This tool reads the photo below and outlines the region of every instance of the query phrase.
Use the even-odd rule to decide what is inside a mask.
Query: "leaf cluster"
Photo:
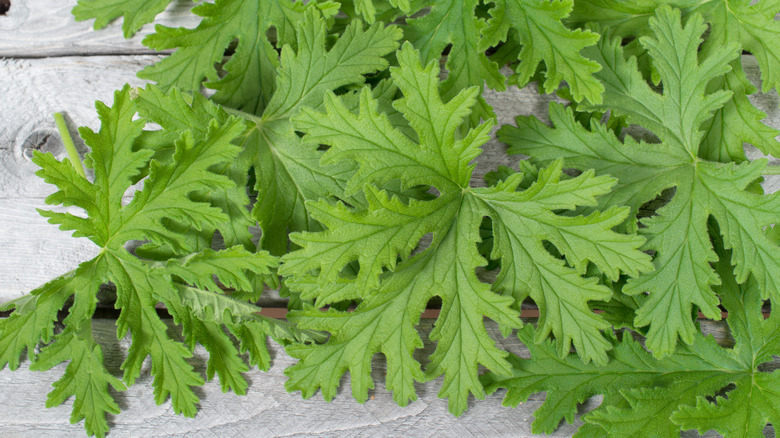
[[[84,420],[87,433],[102,436],[109,430],[104,414],[120,412],[114,394],[133,384],[150,356],[156,403],[171,399],[175,412],[194,416],[198,399],[193,389],[205,380],[191,365],[192,350],[200,343],[209,353],[206,378],[218,377],[223,390],[245,394],[248,366],[270,367],[266,336],[281,344],[297,362],[286,370],[286,390],[333,399],[343,375],[350,373],[352,396],[364,403],[374,385],[371,360],[379,353],[387,359],[386,386],[400,406],[417,399],[415,384],[439,378],[439,393],[455,416],[467,410],[468,399],[508,387],[505,404],[515,406],[540,391],[548,398],[535,414],[534,432],[551,433],[563,419],[573,422],[579,402],[603,394],[603,405],[586,415],[577,436],[629,435],[668,436],[687,429],[714,430],[728,436],[758,436],[768,422],[779,422],[776,373],[763,371],[780,351],[777,315],[763,318],[762,304],[780,297],[779,194],[764,194],[760,185],[768,160],[746,158],[744,143],[777,157],[777,132],[748,98],[759,91],[744,74],[750,58],[757,61],[765,94],[780,82],[777,2],[770,1],[458,0],[327,1],[217,0],[194,5],[195,28],[157,26],[143,41],[147,47],[174,52],[138,73],[155,85],[115,92],[112,106],[97,102],[100,130],[79,130],[89,149],[86,178],[75,170],[80,164],[37,153],[38,174],[57,189],[46,201],[57,208],[40,213],[75,237],[90,239],[100,250],[95,258],[3,307],[11,316],[0,321],[0,366],[18,367],[26,350],[34,370],[69,362],[46,403],[49,407],[75,397],[71,422]],[[532,83],[571,102],[550,104],[548,123],[524,115],[496,132],[511,154],[525,154],[518,169],[500,168],[480,181],[473,172],[496,123],[495,112],[482,96],[484,86],[500,91]],[[121,16],[127,38],[168,8],[170,0],[80,0],[73,12],[77,20],[95,19],[96,29]],[[116,287],[117,338],[131,338],[120,379],[103,364],[103,353],[91,330],[100,286]],[[256,304],[266,284],[289,298],[288,321],[262,317]],[[727,349],[701,333],[698,314],[715,321],[724,317],[736,344]],[[516,330],[531,359],[514,357],[489,335],[488,324],[497,324],[505,337]],[[424,310],[435,301],[441,308],[428,338],[437,345],[426,355],[418,326]],[[522,324],[522,305],[533,304],[540,310],[536,324]],[[173,325],[160,318],[159,303],[170,313]]]

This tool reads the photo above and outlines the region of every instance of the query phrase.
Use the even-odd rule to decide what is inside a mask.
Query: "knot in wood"
[[[49,130],[36,130],[28,136],[22,145],[22,155],[28,160],[32,159],[34,151],[37,150],[43,152],[43,153],[50,152],[56,156],[58,156],[64,152],[64,147],[59,137],[56,132]]]

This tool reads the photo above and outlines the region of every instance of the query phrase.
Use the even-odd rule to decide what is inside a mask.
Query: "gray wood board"
[[[123,37],[121,20],[114,20],[105,28],[98,31],[93,31],[94,20],[76,22],[70,11],[76,5],[77,0],[11,0],[11,6],[6,15],[0,17],[0,57],[35,58],[54,56],[138,54],[155,52],[141,44],[142,38],[154,31],[154,24],[146,25],[129,40]],[[177,0],[172,2],[166,10],[158,16],[155,23],[175,27],[196,27],[200,19],[189,12],[195,3],[189,0]]]

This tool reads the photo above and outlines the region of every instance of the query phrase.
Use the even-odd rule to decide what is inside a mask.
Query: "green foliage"
[[[498,136],[512,145],[512,151],[528,154],[542,164],[563,156],[571,166],[614,176],[619,180],[610,195],[603,198],[600,208],[616,205],[630,205],[633,218],[643,204],[670,188],[676,189],[672,199],[653,216],[642,220],[639,232],[648,239],[645,249],[654,251],[655,271],[628,281],[622,292],[632,295],[650,293],[646,299],[642,297],[635,321],[637,327],[649,326],[647,345],[659,358],[674,352],[678,337],[690,345],[697,331],[692,319],[694,305],[709,318],[720,319],[719,301],[710,288],[721,281],[709,263],[716,261],[706,224],[711,214],[720,225],[727,247],[734,250],[733,260],[738,281],[743,282],[753,273],[766,299],[780,295],[780,248],[765,236],[763,227],[776,223],[780,206],[778,194],[765,196],[751,193],[746,189],[761,176],[767,160],[739,164],[707,161],[699,156],[703,133],[701,126],[730,97],[727,91],[708,92],[708,83],[726,73],[737,52],[735,45],[723,46],[699,60],[698,46],[705,27],[700,15],[692,15],[685,26],[681,25],[679,12],[661,7],[656,18],[649,20],[655,36],[640,39],[659,72],[664,94],[654,92],[637,70],[635,58],[625,59],[618,39],[604,39],[593,52],[605,67],[597,75],[606,87],[603,105],[590,107],[601,111],[606,109],[650,130],[661,140],[661,144],[650,144],[627,137],[622,142],[610,131],[595,121],[590,132],[575,121],[572,112],[556,104],[550,106],[550,116],[555,128],[549,128],[534,118],[518,118],[518,128],[504,127]],[[627,227],[636,228],[636,220],[632,218]]]
[[[718,250],[720,257],[715,267],[723,281],[716,289],[728,314],[728,325],[736,343],[732,349],[717,346],[713,337],[697,333],[691,345],[679,345],[670,356],[660,359],[653,358],[627,331],[622,334],[622,340],[612,339],[613,347],[608,365],[584,364],[574,356],[559,360],[551,343],[537,344],[533,342],[534,330],[526,325],[519,333],[519,338],[530,348],[531,360],[512,356],[513,375],[508,378],[489,373],[481,378],[488,392],[507,387],[504,405],[515,406],[525,401],[533,393],[547,391],[547,399],[534,414],[533,431],[537,433],[550,433],[557,428],[562,419],[573,422],[579,403],[596,394],[604,395],[604,401],[599,407],[583,416],[585,423],[576,436],[641,436],[664,437],[678,435],[680,430],[695,429],[702,433],[713,429],[727,437],[761,436],[768,421],[777,424],[780,419],[777,409],[780,376],[777,371],[762,371],[761,365],[771,361],[780,351],[780,318],[774,313],[766,320],[762,314],[762,291],[752,275],[742,285],[737,282],[730,264],[731,255],[720,246]]]
[[[780,25],[774,18],[780,10],[780,2],[774,1],[751,2],[747,0],[714,0],[699,2],[684,0],[647,0],[631,2],[621,2],[613,0],[577,0],[570,21],[577,24],[596,23],[606,32],[624,38],[648,35],[652,32],[648,22],[658,7],[667,4],[681,8],[684,19],[693,14],[701,14],[709,27],[710,31],[701,48],[701,55],[706,56],[729,44],[737,44],[741,50],[749,52],[755,56],[762,73],[762,91],[767,92],[773,88],[780,91]],[[743,143],[750,143],[765,153],[780,157],[780,144],[775,138],[780,131],[761,122],[767,116],[751,103],[747,97],[758,90],[746,77],[741,58],[732,60],[730,71],[721,77],[712,80],[708,86],[708,93],[727,89],[732,95],[701,127],[704,134],[700,148],[700,157],[715,161],[745,161]]]
[[[442,87],[443,96],[449,99],[468,86],[487,84],[491,88],[504,90],[506,79],[485,53],[487,49],[508,40],[520,45],[518,73],[510,81],[523,87],[528,83],[542,61],[546,69],[545,91],[553,92],[563,80],[571,86],[576,99],[598,102],[603,88],[592,75],[598,68],[598,64],[581,56],[580,50],[595,43],[599,36],[591,31],[569,29],[561,22],[572,10],[572,0],[502,0],[487,8],[475,0],[462,1],[412,2],[408,0],[392,0],[377,6],[373,0],[345,1],[341,9],[351,16],[360,16],[372,25],[377,16],[390,21],[402,15],[410,17],[403,26],[405,36],[423,55],[424,63],[437,58],[451,45],[447,62],[448,76]],[[285,0],[217,0],[197,5],[191,12],[203,19],[195,29],[171,28],[158,25],[155,32],[144,39],[144,45],[156,50],[176,49],[175,53],[139,73],[139,77],[155,81],[165,90],[174,86],[186,91],[197,91],[205,78],[207,87],[217,90],[214,101],[255,114],[261,114],[274,90],[274,72],[277,65],[276,49],[295,42],[295,27],[306,10],[318,10],[323,18],[330,18],[339,11],[340,5],[330,1],[302,3]],[[126,37],[148,22],[167,5],[168,1],[159,0],[148,6],[149,0],[118,3],[114,0],[81,0],[73,12],[79,20],[96,18],[95,28],[103,27],[112,19],[123,15]],[[486,120],[494,116],[491,108],[481,98],[471,123],[476,124],[480,117]],[[222,62],[225,51],[234,39],[238,42],[223,68],[226,73],[223,77],[214,66]],[[490,9],[484,19],[477,14],[478,9]],[[275,30],[276,41],[266,37],[269,29]],[[427,11],[420,16],[411,15],[423,9]]]
[[[94,30],[104,28],[109,22],[119,17],[123,17],[123,33],[125,38],[129,38],[144,25],[152,22],[157,15],[165,10],[172,0],[79,0],[78,4],[73,8],[72,13],[77,21],[95,19]]]
[[[520,63],[515,74],[509,81],[521,87],[526,86],[535,74],[540,62],[544,62],[545,70],[544,92],[550,93],[556,90],[562,81],[567,81],[573,98],[577,101],[585,99],[594,103],[599,103],[604,88],[592,74],[600,69],[599,64],[585,57],[580,53],[582,49],[593,45],[599,40],[599,34],[586,30],[571,30],[561,21],[571,14],[574,2],[570,0],[502,0],[491,2],[496,6],[489,12],[492,18],[486,31],[487,46],[495,45],[500,41],[506,41],[509,30],[513,31],[522,47],[516,57]]]
[[[322,152],[317,150],[317,145],[303,144],[295,133],[290,121],[303,107],[317,108],[322,105],[326,93],[344,86],[362,83],[365,75],[388,67],[383,56],[397,49],[400,30],[376,24],[364,30],[359,22],[352,23],[329,51],[325,48],[326,26],[313,13],[309,13],[306,20],[298,28],[297,53],[288,46],[283,47],[275,94],[256,123],[257,149],[253,162],[259,201],[251,212],[263,229],[263,246],[279,256],[287,251],[287,232],[309,230],[313,225],[305,201],[343,195],[344,186],[354,170],[353,166],[341,164],[329,165],[321,163]],[[360,203],[359,199],[349,199],[354,203]]]
[[[412,8],[410,0],[393,0],[376,2],[375,0],[345,0],[339,2],[342,10],[351,16],[361,16],[367,23],[372,24],[376,21],[377,15],[386,16],[389,14],[392,16],[400,15],[399,12],[405,14],[410,14]]]
[[[272,26],[276,30],[277,46],[295,43],[296,23],[303,21],[305,10],[316,10],[328,17],[336,13],[338,5],[330,2],[306,4],[281,0],[218,0],[214,3],[202,3],[193,8],[192,13],[204,18],[195,29],[173,28],[157,25],[155,33],[144,38],[144,44],[156,50],[177,49],[174,53],[139,73],[139,77],[155,81],[165,90],[174,86],[186,91],[198,91],[204,78],[208,81],[205,86],[218,90],[211,99],[219,103],[255,114],[260,114],[270,100],[274,87],[274,80],[278,59],[276,48],[268,38],[267,33]],[[224,52],[235,38],[239,41],[230,59],[222,68],[226,73],[222,78],[214,65],[222,61]]]
[[[357,21],[346,28],[341,38],[328,51],[325,46],[327,33],[325,24],[314,11],[308,11],[296,30],[296,51],[289,45],[284,46],[275,80],[276,88],[263,112],[256,117],[244,113],[251,127],[243,135],[241,144],[244,152],[226,168],[225,173],[231,175],[236,184],[231,196],[219,203],[227,210],[236,212],[225,225],[237,229],[241,234],[220,227],[228,245],[241,244],[251,247],[251,237],[246,229],[257,220],[263,232],[261,246],[279,256],[287,252],[289,231],[309,230],[313,225],[305,201],[343,195],[344,186],[354,170],[354,166],[342,164],[328,165],[319,163],[322,155],[316,145],[302,144],[289,121],[303,107],[317,108],[322,105],[324,94],[347,85],[360,84],[365,75],[388,66],[383,56],[397,48],[401,32],[396,28],[376,24],[365,30]],[[149,88],[140,94],[139,105],[146,113],[157,115],[163,126],[172,129],[185,129],[189,126],[202,127],[210,116],[201,103],[190,108],[176,90],[166,97],[158,88]],[[253,168],[258,200],[249,217],[244,206],[249,204],[245,189],[249,167]],[[361,199],[352,199],[352,203],[360,203]],[[391,86],[386,92],[395,92]]]
[[[268,275],[278,261],[265,252],[253,253],[238,245],[221,251],[195,248],[186,234],[220,226],[229,219],[225,212],[192,194],[232,188],[232,180],[210,170],[234,159],[241,149],[231,142],[248,129],[242,120],[221,114],[222,120],[208,120],[203,131],[180,131],[168,160],[155,159],[155,151],[137,143],[147,120],[135,117],[137,111],[128,86],[115,94],[112,108],[97,102],[102,127],[98,133],[84,127],[79,131],[91,150],[87,162],[95,177],[91,182],[79,175],[68,160],[58,161],[50,154],[37,153],[33,159],[41,168],[37,174],[59,189],[46,200],[50,204],[79,207],[86,216],[50,211],[39,211],[64,230],[72,230],[75,237],[87,237],[101,249],[96,257],[81,264],[79,268],[4,306],[12,315],[0,322],[0,366],[18,367],[21,354],[26,350],[33,363],[32,369],[48,369],[61,362],[70,360],[63,377],[56,383],[46,405],[60,404],[70,395],[76,396],[71,421],[83,419],[88,433],[102,436],[108,431],[104,413],[118,413],[119,409],[108,390],[109,385],[120,391],[125,386],[103,366],[101,346],[92,339],[91,319],[97,302],[96,294],[101,284],[112,282],[117,288],[117,336],[122,339],[129,331],[132,342],[122,367],[124,384],[131,385],[140,374],[143,362],[151,355],[153,382],[157,404],[171,397],[175,412],[194,417],[198,398],[191,388],[204,382],[187,361],[195,343],[201,343],[209,350],[208,378],[217,373],[224,389],[244,394],[247,385],[241,374],[248,369],[222,327],[230,329],[245,350],[252,351],[251,363],[268,368],[265,334],[273,335],[279,331],[267,328],[274,322],[256,316],[257,307],[233,304],[212,279],[216,276],[223,285],[244,289],[252,288],[250,274]],[[188,255],[161,262],[136,258],[124,248],[129,240],[146,240]],[[185,345],[168,336],[168,326],[160,319],[154,306],[162,301],[183,329]],[[129,203],[122,202],[127,188],[144,176],[143,188],[135,193]],[[54,335],[54,324],[60,311],[70,300],[62,331]],[[222,299],[206,301],[199,296],[219,294]],[[177,291],[188,283],[189,300]],[[38,343],[48,344],[38,356],[34,352]],[[298,340],[310,339],[305,333],[295,332]]]
[[[485,123],[459,136],[459,128],[475,103],[480,90],[472,87],[443,103],[438,90],[438,66],[435,60],[422,67],[418,52],[408,43],[396,54],[400,67],[391,68],[391,76],[405,96],[393,103],[415,132],[413,139],[393,127],[366,89],[361,93],[358,115],[332,94],[325,100],[325,114],[306,109],[295,120],[296,129],[305,132],[304,142],[330,145],[322,160],[326,162],[355,161],[360,167],[345,187],[347,196],[363,188],[369,205],[363,209],[325,201],[310,204],[312,216],[325,226],[325,231],[294,234],[292,240],[303,248],[285,255],[280,273],[320,286],[302,288],[304,298],[315,299],[318,307],[343,299],[362,299],[355,312],[324,311],[314,308],[294,313],[291,319],[304,328],[329,331],[332,335],[326,345],[290,346],[287,351],[301,361],[287,370],[289,390],[301,390],[305,398],[321,387],[326,400],[334,395],[342,373],[351,371],[353,396],[363,402],[373,384],[370,374],[371,357],[381,351],[388,359],[387,385],[400,405],[416,398],[413,382],[444,375],[440,396],[449,398],[450,410],[458,416],[465,410],[468,395],[485,396],[477,380],[478,364],[503,374],[509,371],[506,355],[484,331],[485,316],[499,323],[505,332],[520,325],[515,307],[530,295],[541,308],[539,342],[552,333],[558,340],[559,356],[567,356],[572,344],[583,359],[605,364],[609,345],[601,332],[610,325],[588,308],[588,301],[608,298],[611,292],[594,279],[581,277],[589,261],[599,267],[611,278],[651,269],[648,256],[637,250],[643,239],[614,233],[611,228],[626,219],[626,208],[614,208],[582,218],[553,213],[596,203],[596,197],[609,192],[614,180],[588,172],[570,180],[561,180],[561,161],[542,171],[534,185],[523,191],[516,191],[522,177],[519,173],[491,188],[471,188],[472,162],[479,154],[493,123]],[[425,375],[412,353],[422,345],[415,327],[426,304],[434,295],[442,298],[442,312],[430,337],[438,342]],[[501,259],[501,272],[492,289],[476,277],[475,269],[487,263],[476,251],[482,217],[491,217],[495,242],[491,258]],[[404,188],[422,184],[436,188],[441,195],[432,200],[401,200],[377,188],[398,178]],[[566,258],[571,267],[545,250],[542,241],[551,241]],[[355,278],[345,278],[341,271],[353,260],[360,265]],[[433,239],[427,249],[411,255],[421,238],[430,233]]]
[[[11,315],[0,321],[0,365],[16,369],[26,350],[36,371],[69,362],[46,402],[49,407],[74,397],[71,422],[84,420],[87,432],[102,436],[109,430],[104,414],[120,412],[111,394],[132,385],[150,355],[156,402],[171,398],[174,410],[194,416],[198,399],[192,388],[204,382],[189,362],[197,343],[209,352],[205,378],[218,377],[223,390],[245,394],[248,366],[270,367],[265,338],[271,336],[299,361],[286,370],[288,390],[333,399],[343,373],[350,372],[353,396],[363,403],[374,384],[370,369],[375,353],[387,358],[386,386],[401,406],[417,398],[414,384],[444,376],[439,393],[457,416],[466,410],[468,398],[508,387],[505,404],[516,406],[538,391],[547,393],[532,430],[549,434],[589,396],[604,395],[603,405],[585,415],[578,436],[673,436],[683,430],[715,430],[727,436],[759,436],[767,423],[779,424],[777,372],[763,371],[780,349],[780,316],[761,317],[762,300],[778,300],[780,282],[780,195],[763,195],[760,184],[767,160],[748,161],[743,146],[748,142],[767,154],[779,155],[778,133],[748,98],[759,90],[745,76],[752,56],[759,66],[763,93],[780,86],[780,3],[776,0],[492,0],[391,1],[211,0],[191,9],[199,23],[194,29],[158,27],[142,42],[152,49],[176,51],[138,74],[158,84],[117,92],[113,108],[98,103],[101,131],[80,131],[91,151],[84,161],[94,178],[81,177],[68,161],[36,153],[39,175],[59,189],[46,202],[73,209],[68,213],[41,211],[51,222],[99,245],[99,255],[25,296],[0,306]],[[495,112],[481,95],[484,85],[496,90],[533,83],[573,102],[549,106],[550,127],[529,116],[497,131],[511,152],[531,155],[516,171],[504,166],[486,176],[488,188],[472,182],[475,165],[495,123]],[[118,336],[132,336],[121,380],[103,365],[102,348],[93,338],[91,322],[99,286],[107,282],[117,286]],[[96,29],[121,16],[127,38],[165,9],[171,0],[80,0],[72,12],[78,20],[94,19]],[[290,298],[290,322],[258,316],[256,305],[266,283]],[[487,334],[485,317],[497,323],[505,336],[516,328],[532,359],[513,358]],[[736,346],[725,349],[703,334],[694,317],[721,319],[723,308]],[[433,298],[443,305],[429,338],[436,343],[433,353],[421,358],[420,316]],[[532,300],[541,311],[536,327],[521,324],[518,310]],[[161,302],[181,329],[172,330],[156,313]],[[131,253],[125,247],[130,241],[145,242]],[[202,86],[216,90],[208,99],[199,93]],[[515,70],[508,79],[500,69],[508,64]]]
[[[522,48],[515,57],[520,61],[516,75],[510,81],[521,87],[527,85],[542,61],[546,67],[544,88],[547,93],[554,91],[564,79],[571,85],[576,100],[586,99],[598,103],[603,88],[592,75],[598,68],[598,64],[580,55],[581,48],[593,45],[599,38],[594,32],[568,29],[561,21],[572,9],[572,0],[506,0],[494,1],[485,18],[475,13],[480,3],[476,0],[445,0],[425,3],[430,8],[426,14],[407,20],[405,39],[421,52],[424,64],[440,57],[446,47],[450,46],[445,67],[448,71],[447,79],[442,84],[442,97],[451,99],[464,88],[483,85],[500,90],[505,89],[506,78],[499,71],[499,66],[488,58],[485,50],[508,40],[510,31]],[[472,117],[472,126],[480,119],[486,120],[494,117],[492,109],[481,97]]]

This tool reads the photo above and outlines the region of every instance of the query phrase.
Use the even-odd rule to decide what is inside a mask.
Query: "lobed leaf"
[[[670,188],[675,190],[671,200],[652,217],[642,219],[640,233],[648,238],[645,249],[654,251],[655,271],[629,280],[623,292],[638,296],[649,293],[642,301],[634,321],[637,327],[649,326],[647,346],[660,358],[675,351],[678,338],[690,345],[697,330],[691,317],[695,306],[711,319],[720,319],[718,300],[711,287],[720,283],[719,277],[709,264],[717,260],[707,227],[708,217],[713,216],[719,225],[727,248],[732,249],[737,281],[744,282],[752,274],[766,297],[774,297],[780,290],[775,279],[780,272],[780,248],[767,237],[762,228],[776,222],[780,208],[778,195],[759,195],[747,190],[760,176],[766,164],[764,159],[738,165],[706,161],[698,156],[704,134],[700,127],[729,98],[726,91],[708,92],[707,83],[728,71],[730,62],[736,55],[734,45],[722,47],[699,60],[698,47],[701,33],[705,30],[702,18],[694,14],[683,27],[679,13],[663,7],[650,22],[655,36],[641,39],[658,70],[664,89],[662,95],[652,91],[637,69],[635,57],[626,60],[618,39],[599,42],[596,59],[602,60],[604,68],[597,74],[606,86],[603,105],[590,107],[600,110],[610,110],[652,131],[661,140],[661,144],[649,144],[628,138],[621,143],[610,130],[594,121],[590,132],[575,121],[572,112],[555,105],[551,106],[551,118],[556,127],[549,128],[533,120],[519,119],[518,128],[504,127],[498,136],[512,145],[512,151],[526,153],[543,164],[560,156],[572,157],[572,165],[583,170],[590,169],[616,177],[618,181],[611,195],[601,201],[599,208],[628,204],[634,214],[644,204]],[[633,215],[628,228],[635,227]]]
[[[95,30],[102,29],[110,22],[119,17],[123,17],[123,33],[125,38],[130,38],[144,25],[152,22],[156,16],[165,10],[172,0],[80,0],[71,12],[77,21],[96,19],[93,26]]]
[[[701,48],[702,57],[713,53],[730,44],[738,44],[741,50],[749,52],[755,56],[762,73],[762,91],[767,92],[778,83],[778,62],[780,51],[777,35],[780,25],[775,19],[780,6],[776,1],[751,2],[743,0],[720,0],[704,2],[653,0],[638,2],[620,2],[612,0],[585,0],[576,2],[569,20],[574,25],[589,23],[598,25],[607,33],[625,38],[652,34],[649,20],[660,6],[667,4],[681,9],[683,19],[701,13],[710,30]],[[746,160],[743,143],[750,143],[765,153],[778,157],[780,144],[775,138],[779,131],[763,122],[766,114],[754,106],[747,97],[758,90],[746,77],[741,58],[730,62],[731,70],[721,77],[713,79],[708,86],[708,92],[726,90],[731,92],[731,97],[700,127],[705,134],[700,156],[708,160],[741,162]]]
[[[546,240],[555,241],[580,270],[591,260],[616,275],[622,268],[631,273],[651,269],[649,257],[636,251],[644,240],[609,230],[624,218],[626,211],[615,209],[589,218],[561,216],[553,212],[595,203],[595,197],[608,191],[613,181],[589,173],[574,181],[560,181],[561,162],[541,173],[534,187],[518,192],[518,177],[489,190],[469,187],[474,160],[488,137],[490,122],[461,134],[460,127],[477,101],[477,89],[466,89],[448,101],[441,100],[436,62],[421,65],[418,52],[407,42],[396,56],[401,66],[391,68],[391,76],[404,95],[393,103],[415,133],[411,138],[394,127],[367,90],[361,92],[359,113],[352,113],[339,98],[328,97],[324,113],[306,109],[294,119],[295,127],[306,134],[303,141],[330,146],[322,160],[357,163],[358,169],[347,187],[363,188],[368,202],[366,208],[319,202],[316,215],[326,230],[291,235],[302,248],[285,255],[279,272],[293,279],[288,283],[321,305],[338,299],[363,299],[353,312],[306,310],[291,313],[293,320],[303,328],[330,331],[331,337],[324,345],[290,346],[287,351],[300,361],[287,370],[289,390],[300,390],[308,398],[320,387],[326,400],[333,397],[342,373],[351,372],[353,396],[362,402],[373,385],[370,374],[371,356],[380,351],[388,358],[388,386],[402,405],[416,398],[413,382],[444,375],[440,396],[449,398],[450,410],[458,416],[465,410],[468,395],[485,396],[476,376],[479,364],[498,373],[508,373],[507,353],[497,347],[484,328],[484,317],[497,321],[505,331],[520,325],[512,297],[498,294],[476,277],[475,269],[487,263],[477,250],[482,220],[487,216],[493,220],[494,236],[512,230],[530,230],[511,243],[529,254],[527,262],[512,260],[509,246],[493,252],[495,257],[501,256],[502,272],[528,267],[572,276],[573,287],[562,292],[534,279],[539,273],[516,272],[519,281],[506,293],[537,298],[555,336],[559,338],[561,355],[568,355],[571,342],[584,359],[605,363],[608,345],[600,331],[610,326],[588,308],[587,301],[609,297],[611,291],[552,256],[541,244]],[[426,304],[434,295],[442,298],[442,311],[430,336],[438,344],[424,375],[412,353],[421,346],[415,327]],[[399,178],[403,189],[420,185],[437,187],[439,194],[435,199],[402,201],[376,188]],[[411,251],[426,233],[433,233],[430,245],[414,256]],[[355,277],[349,277],[346,267],[356,260],[359,265]],[[597,255],[603,243],[611,259]],[[555,227],[560,224],[572,233],[565,237]],[[592,322],[584,323],[579,313],[592,315]],[[576,309],[579,317],[563,321]],[[586,232],[600,236],[591,240]],[[588,293],[578,288],[588,284]],[[498,289],[509,289],[508,281]]]
[[[175,139],[172,154],[144,147],[142,130],[147,120],[136,116],[137,110],[129,85],[116,93],[113,106],[97,103],[102,127],[97,133],[85,127],[80,131],[91,151],[86,160],[95,177],[91,182],[77,174],[69,162],[59,162],[49,154],[35,154],[34,161],[42,167],[37,173],[58,189],[46,202],[81,207],[86,217],[41,211],[50,221],[93,241],[101,250],[95,258],[81,264],[78,269],[3,307],[14,311],[0,322],[0,346],[4,347],[0,360],[16,369],[21,354],[27,349],[34,369],[48,369],[60,362],[71,361],[46,402],[49,407],[74,396],[72,422],[83,419],[88,433],[102,436],[107,432],[106,413],[118,413],[119,408],[108,391],[108,385],[120,390],[125,386],[103,367],[101,348],[92,338],[91,318],[95,310],[99,285],[112,282],[117,288],[117,336],[122,339],[129,331],[132,341],[123,366],[125,385],[132,385],[139,376],[146,358],[150,357],[156,403],[161,404],[170,396],[174,412],[195,415],[198,398],[192,388],[203,384],[204,380],[188,362],[195,342],[201,342],[211,354],[207,371],[209,379],[218,374],[224,389],[243,393],[247,385],[240,373],[248,369],[215,315],[227,310],[219,303],[211,314],[190,311],[177,291],[183,281],[218,290],[211,276],[216,275],[224,284],[244,288],[254,287],[249,277],[268,274],[277,260],[265,252],[251,253],[241,246],[218,252],[200,248],[188,233],[210,227],[216,227],[228,220],[225,212],[194,194],[233,187],[229,178],[214,171],[233,160],[241,150],[233,141],[247,129],[243,121],[215,111],[220,120],[209,117],[200,132],[163,130],[162,137]],[[139,238],[191,255],[161,263],[137,258],[124,249],[126,242]],[[188,346],[170,338],[155,308],[162,301],[182,326]],[[73,296],[61,334],[52,336],[58,313]],[[144,183],[128,203],[122,201],[128,188],[142,178]],[[257,327],[251,336],[241,335],[244,346],[261,339]],[[163,95],[158,92],[155,96],[187,106],[179,95]],[[264,333],[279,332],[265,320]],[[38,343],[49,343],[38,355],[33,354]],[[174,123],[162,116],[157,121],[164,126]],[[253,361],[263,364],[263,358],[255,354]],[[297,332],[288,329],[289,337],[295,338]],[[209,107],[196,99],[196,106]],[[251,349],[257,353],[260,347],[252,344]]]
[[[727,321],[736,342],[733,349],[718,346],[712,337],[697,333],[691,346],[680,344],[672,354],[657,360],[625,331],[621,339],[611,338],[612,348],[608,365],[584,364],[574,356],[560,360],[551,342],[534,343],[534,330],[526,325],[518,334],[530,350],[531,360],[512,356],[513,376],[508,378],[492,374],[485,375],[482,380],[488,392],[493,392],[499,388],[508,388],[503,404],[514,407],[536,392],[547,391],[546,400],[534,414],[533,431],[537,433],[552,433],[564,417],[568,423],[574,422],[578,404],[598,393],[605,397],[600,406],[582,417],[585,422],[577,435],[642,436],[677,436],[681,430],[695,429],[702,433],[713,429],[727,437],[761,436],[768,421],[775,421],[776,411],[777,372],[762,371],[760,365],[773,360],[769,351],[777,352],[778,318],[774,314],[765,320],[761,312],[761,291],[753,277],[741,284],[736,281],[730,261],[731,256],[720,243],[716,246],[719,257],[716,268],[724,282],[716,288],[729,315]]]

